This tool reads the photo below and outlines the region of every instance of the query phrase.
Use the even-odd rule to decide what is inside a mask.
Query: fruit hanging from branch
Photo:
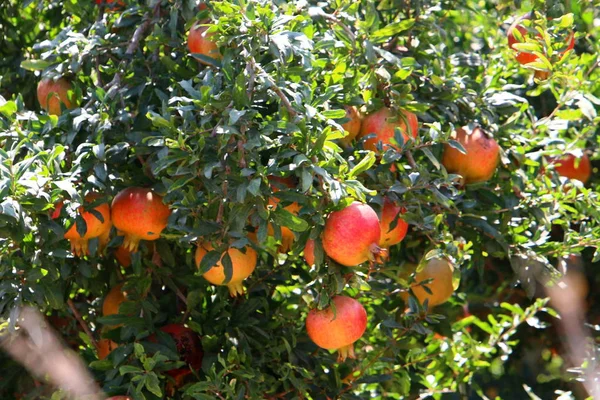
[[[369,206],[358,202],[355,202],[341,210],[332,212],[327,218],[322,237],[323,249],[328,256],[340,264],[351,267],[359,265],[367,261],[372,261],[382,252],[379,246],[381,235],[381,229],[379,219],[376,212]]]
[[[387,198],[385,198],[382,210],[380,223],[381,229],[381,237],[378,245],[383,248],[388,248],[401,242],[407,234],[408,227],[408,223],[402,219],[401,214],[405,213],[406,209],[396,204]],[[397,222],[393,228],[391,227],[395,220]]]
[[[72,253],[79,257],[89,255],[89,239],[98,238],[109,234],[112,226],[111,213],[108,203],[103,203],[93,208],[93,211],[86,211],[86,206],[80,206],[77,211],[81,216],[85,222],[85,232],[82,236],[78,231],[76,222],[75,221],[63,236],[70,241]],[[58,218],[65,203],[61,201],[57,205],[51,216],[52,220]],[[94,193],[90,193],[85,196],[85,203],[93,203],[99,196]]]
[[[155,193],[151,189],[136,187],[132,187],[123,190],[117,194],[113,200],[112,205],[112,212],[113,224],[117,228],[119,235],[124,235],[123,247],[130,252],[136,252],[138,248],[140,240],[145,240],[152,241],[159,238],[162,230],[166,228],[169,217],[171,213],[170,209],[164,204],[161,196]]]
[[[48,78],[43,79],[38,83],[37,90],[37,97],[41,108],[47,111],[51,115],[60,116],[62,111],[61,104],[67,109],[75,109],[78,105],[73,92],[73,87],[70,81],[62,77],[56,80]]]
[[[109,339],[101,339],[97,342],[98,346],[97,350],[98,354],[98,358],[99,360],[103,360],[114,350],[118,347],[117,343]]]
[[[184,383],[184,378],[192,373],[192,370],[199,371],[201,367],[204,354],[200,338],[193,330],[181,324],[170,324],[160,328],[160,330],[170,335],[175,342],[178,354],[180,355],[181,360],[187,364],[185,367],[169,370],[165,372],[175,380],[175,386],[178,387]]]
[[[379,110],[366,116],[362,122],[359,137],[364,137],[373,133],[376,136],[365,140],[364,145],[364,149],[375,151],[377,150],[376,146],[378,142],[382,142],[383,151],[387,150],[389,146],[399,151],[400,149],[396,143],[392,143],[395,133],[397,127],[401,132],[406,143],[410,137],[417,138],[419,128],[417,116],[410,112],[402,110],[396,112],[390,108],[384,107]]]
[[[102,312],[103,316],[107,316],[119,314],[119,309],[122,303],[127,300],[127,293],[122,290],[124,284],[120,284],[113,287],[106,296],[104,300],[102,308]]]
[[[203,26],[199,23],[195,23],[191,28],[188,34],[188,47],[191,53],[206,56],[218,60],[222,58],[217,45],[213,39],[215,33],[208,32],[209,28],[208,26]],[[208,65],[208,63],[198,58],[197,59],[200,63]]]
[[[293,179],[294,178],[286,177],[268,176],[270,186],[274,194],[283,189],[290,189],[295,187],[295,183]],[[279,253],[286,253],[290,250],[294,240],[294,234],[287,226],[280,226],[281,234],[281,244],[278,248]],[[292,202],[292,203],[284,207],[285,210],[297,216],[301,207],[297,202]],[[278,206],[280,199],[275,196],[270,196],[268,204],[268,208],[273,210]],[[267,234],[270,236],[274,236],[275,232],[271,223],[269,223],[267,227]]]
[[[343,106],[346,111],[346,118],[350,120],[341,125],[347,133],[345,137],[339,140],[345,145],[349,146],[351,142],[355,139],[360,132],[362,123],[361,117],[357,110],[355,106]]]
[[[336,296],[332,298],[333,308],[331,305],[322,310],[314,309],[309,312],[306,321],[306,327],[307,333],[311,340],[318,346],[325,349],[338,351],[338,361],[344,361],[347,357],[351,358],[355,358],[354,343],[361,338],[366,329],[367,323],[367,314],[365,308],[355,299],[345,296]]]
[[[315,264],[315,260],[314,249],[315,243],[313,239],[308,239],[305,245],[303,253],[305,261],[309,266],[313,266]]]
[[[469,133],[465,128],[458,128],[452,133],[451,138],[461,144],[466,152],[466,154],[448,144],[444,144],[444,151],[442,159],[442,163],[448,172],[458,174],[462,176],[464,183],[468,184],[487,181],[493,176],[497,168],[500,158],[500,147],[494,139],[486,134],[481,128],[477,127]]]
[[[451,296],[455,289],[453,279],[454,266],[448,260],[439,258],[434,258],[429,260],[422,270],[416,273],[414,282],[411,286],[412,293],[422,305],[427,299],[429,308],[445,303]],[[408,301],[408,292],[401,292],[400,296],[404,301]],[[428,283],[423,282],[428,280],[432,280]],[[422,286],[427,286],[428,291]]]
[[[243,280],[250,276],[256,267],[258,256],[255,250],[251,246],[246,246],[243,251],[232,247],[222,254],[219,261],[206,272],[202,275],[206,280],[215,285],[227,285],[231,296],[235,297],[244,293],[244,289],[242,284]],[[198,245],[195,255],[195,261],[198,268],[200,267],[202,260],[208,253],[215,249],[211,243],[206,242]],[[232,265],[232,276],[229,282],[225,283],[226,277],[222,261],[225,254],[229,255]]]
[[[577,157],[572,154],[567,154],[558,158],[549,158],[548,161],[553,162],[555,171],[561,176],[571,179],[578,180],[584,184],[590,179],[592,172],[592,166],[588,156],[584,153],[582,157]]]

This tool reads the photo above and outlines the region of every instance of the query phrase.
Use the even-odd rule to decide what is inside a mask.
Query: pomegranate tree
[[[244,279],[251,275],[255,268],[257,263],[257,253],[251,246],[245,246],[243,253],[241,250],[231,247],[227,251],[221,255],[220,261],[209,270],[202,275],[206,280],[215,285],[225,285],[229,288],[230,296],[235,297],[238,295],[242,295],[244,291],[242,283]],[[199,268],[202,260],[206,254],[215,248],[209,243],[202,243],[196,248],[195,258],[196,264]],[[228,254],[231,260],[233,270],[231,280],[227,283],[225,283],[226,278],[224,268],[222,265],[222,259],[226,252]]]
[[[357,202],[355,202],[341,210],[332,212],[328,217],[326,221],[322,237],[323,246],[324,250],[328,256],[340,264],[347,266],[356,266],[366,261],[375,259],[375,256],[381,252],[379,245],[381,234],[380,222],[376,212],[370,206]]]
[[[168,218],[171,213],[170,209],[164,204],[161,196],[155,193],[151,189],[136,187],[132,187],[123,190],[116,195],[112,203],[112,211],[113,223],[118,231],[119,235],[124,235],[123,247],[130,252],[136,252],[141,239],[150,241],[158,239],[163,229],[167,226]]]
[[[367,323],[367,314],[365,308],[355,299],[345,296],[336,296],[332,298],[333,308],[331,305],[323,310],[314,309],[309,312],[306,321],[306,327],[307,333],[311,340],[318,346],[325,349],[338,351],[338,361],[343,361],[348,357],[355,358],[354,348],[353,344],[362,336],[366,329]]]

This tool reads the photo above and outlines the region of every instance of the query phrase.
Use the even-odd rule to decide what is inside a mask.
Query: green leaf
[[[53,63],[47,60],[42,60],[28,59],[30,60],[25,60],[21,62],[21,68],[31,71],[40,71],[45,69],[52,65]]]
[[[298,232],[302,232],[308,230],[310,226],[306,221],[284,209],[283,207],[277,207],[271,214],[274,220],[279,226],[283,226],[287,227],[293,231]]]
[[[375,152],[371,151],[368,151],[364,158],[356,165],[352,169],[349,173],[349,178],[355,177],[359,175],[365,171],[370,169],[374,164],[376,160]]]

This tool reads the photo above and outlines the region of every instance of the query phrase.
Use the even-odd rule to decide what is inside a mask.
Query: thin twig
[[[406,157],[407,160],[409,164],[414,170],[418,170],[418,168],[413,156],[411,152],[407,150],[405,153]]]
[[[86,334],[87,334],[95,348],[98,350],[98,345],[89,327],[85,322],[76,308],[72,300],[73,299],[69,299],[68,298],[67,303],[71,311],[78,322]]]
[[[286,108],[291,117],[294,118],[299,114],[294,110],[289,100],[282,91],[277,85],[275,81],[262,67],[263,66],[258,65],[252,56],[248,61],[248,62],[258,73],[263,75],[265,79],[269,82],[270,86],[269,88],[279,97]]]

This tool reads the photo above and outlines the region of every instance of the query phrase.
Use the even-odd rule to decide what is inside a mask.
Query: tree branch
[[[90,339],[96,350],[98,350],[98,344],[93,335],[88,325],[86,324],[81,315],[76,308],[72,300],[73,299],[69,299],[68,298],[67,303],[71,311],[78,322],[84,331],[88,336]]]
[[[263,75],[270,85],[269,89],[275,92],[282,102],[286,108],[291,117],[295,118],[298,114],[293,108],[289,100],[282,91],[277,85],[275,81],[260,65],[258,65],[252,56],[248,61],[248,62],[258,73]]]

